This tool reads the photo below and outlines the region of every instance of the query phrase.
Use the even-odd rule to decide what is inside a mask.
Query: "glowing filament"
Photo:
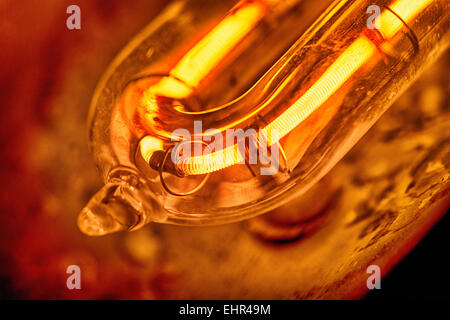
[[[233,13],[229,15],[222,21],[184,56],[171,71],[171,75],[175,78],[165,78],[156,85],[150,88],[152,94],[156,94],[168,97],[181,99],[186,97],[192,93],[191,88],[196,87],[200,82],[213,68],[219,64],[244,36],[248,34],[263,15],[264,9],[264,2],[253,2],[242,6]],[[180,79],[188,85],[186,86],[174,79]]]
[[[268,132],[276,132],[276,136],[267,136],[268,146],[277,143],[310,115],[326,101],[356,72],[377,52],[376,45],[363,35],[362,35],[351,44],[306,92],[285,111],[264,128]],[[204,76],[216,65],[220,62],[239,40],[247,34],[263,14],[263,8],[260,2],[246,4],[234,14],[227,17],[210,33],[203,39],[176,65],[171,74],[185,81],[189,86],[196,87]],[[183,173],[189,175],[204,174],[220,170],[243,161],[236,144],[205,155],[192,157],[183,162],[179,168]],[[407,22],[413,20],[432,0],[411,1],[407,0],[398,0],[389,7]],[[403,24],[391,11],[385,10],[380,17],[381,32],[386,39],[390,39],[403,28]],[[159,93],[165,92],[170,97],[187,96],[189,90],[178,90],[174,85],[175,79],[166,79],[159,83],[156,88]],[[174,88],[179,91],[177,93],[171,92]]]

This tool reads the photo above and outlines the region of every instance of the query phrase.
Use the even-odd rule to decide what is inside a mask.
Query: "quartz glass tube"
[[[231,2],[211,6],[208,18],[203,18],[199,0],[177,2],[159,18],[120,55],[98,88],[92,106],[90,120],[90,137],[94,155],[107,185],[96,194],[80,214],[79,223],[81,230],[93,236],[120,230],[133,230],[149,222],[201,225],[237,221],[269,211],[302,194],[321,178],[339,161],[418,75],[446,49],[449,43],[449,2],[444,0],[388,0],[368,1],[336,0],[284,54],[280,51],[298,36],[289,32],[301,11],[300,1],[242,1],[233,6]],[[154,46],[156,39],[166,34],[174,43],[173,47]],[[183,17],[192,19],[194,28],[184,30],[178,25]],[[276,31],[278,22],[281,26],[277,38],[267,36],[268,30]],[[159,61],[149,66],[143,56]],[[282,56],[270,67],[266,64],[278,55]],[[265,47],[271,59],[259,52]],[[190,9],[182,14],[181,7]],[[252,60],[252,53],[260,58]],[[237,75],[237,81],[228,82]],[[197,16],[201,23],[194,23]]]

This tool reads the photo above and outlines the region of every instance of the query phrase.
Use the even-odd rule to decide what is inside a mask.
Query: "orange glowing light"
[[[375,44],[362,35],[351,44],[324,73],[295,103],[265,127],[262,131],[268,133],[267,138],[268,146],[275,144],[301,123],[327,100],[359,69],[378,51]],[[239,9],[235,14],[228,17],[223,21],[182,59],[173,70],[172,74],[195,87],[206,74],[211,70],[242,37],[250,31],[253,26],[261,17],[263,13],[263,6],[257,1]],[[205,174],[223,169],[243,161],[236,144],[205,155],[191,157],[185,160],[179,168],[184,174],[191,175]],[[398,0],[389,7],[407,23],[415,18],[432,0],[413,1],[407,0]],[[385,10],[380,17],[381,32],[386,40],[392,37],[403,28],[402,22],[389,11]],[[171,90],[178,90],[174,79],[163,80],[157,88],[158,93],[163,93],[178,97],[188,95],[186,88],[175,93]]]
[[[369,60],[376,51],[375,45],[365,37],[361,36],[348,48],[341,55],[306,93],[301,97],[286,111],[266,127],[269,130],[278,130],[280,139],[301,123],[307,117],[315,110],[319,107],[353,74],[365,63]],[[432,1],[430,0],[416,1],[400,0],[391,5],[391,9],[402,17],[406,21],[410,21]],[[403,28],[402,22],[389,11],[384,11],[380,16],[381,31],[386,38],[390,38]],[[279,141],[269,141],[269,146]]]
[[[157,151],[163,150],[163,144],[161,140],[153,137],[147,136],[145,136],[140,142],[141,153],[145,161],[149,162],[150,159],[154,152]]]
[[[296,102],[265,128],[269,131],[278,130],[279,140],[297,126],[322,104],[337,90],[341,87],[343,83],[371,57],[375,51],[375,45],[365,37],[360,37],[351,45],[344,52],[309,89]],[[277,140],[269,140],[269,146],[279,141]]]
[[[216,171],[221,170],[241,162],[244,160],[238,148],[237,144],[225,148],[199,156],[194,156],[189,158],[185,158],[183,163],[178,167],[180,171],[187,175],[198,175],[205,174]]]
[[[390,9],[398,14],[405,22],[409,22],[412,20],[432,2],[432,0],[416,0],[412,1],[404,0],[400,0],[393,3],[390,7]],[[381,31],[385,38],[389,38],[393,37],[396,33],[400,31],[403,26],[402,22],[392,14],[385,11],[380,17],[380,25],[382,26]]]
[[[192,88],[197,86],[200,82],[236,45],[255,25],[262,17],[264,13],[265,5],[262,0],[257,2],[250,2],[241,6],[231,14],[226,17],[209,33],[190,50],[177,64],[171,71],[172,78],[166,78],[150,88],[152,94],[181,99],[186,97],[192,93]],[[181,79],[186,85],[174,79]]]

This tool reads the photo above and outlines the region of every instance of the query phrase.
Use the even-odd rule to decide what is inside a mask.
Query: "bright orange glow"
[[[280,139],[292,130],[321,105],[353,74],[365,63],[369,60],[376,51],[376,46],[365,37],[361,36],[348,48],[341,55],[308,91],[301,97],[286,111],[266,127],[268,130],[278,130]],[[398,0],[390,8],[406,21],[410,21],[428,5],[432,0],[415,1],[403,0]],[[402,22],[390,12],[386,10],[380,16],[381,31],[386,38],[390,38],[400,31],[403,26]],[[279,141],[270,141],[269,146],[275,143]]]
[[[159,150],[163,150],[163,144],[161,140],[153,137],[147,136],[145,136],[140,142],[141,153],[146,162],[150,162],[149,161],[151,157],[154,152]]]
[[[326,101],[362,66],[377,52],[376,45],[364,36],[361,36],[350,45],[312,86],[292,105],[278,117],[266,126],[263,131],[271,133],[267,138],[268,146],[273,145],[295,128]],[[199,82],[225,55],[251,28],[261,16],[263,11],[261,5],[256,2],[241,9],[234,15],[228,17],[212,32],[207,36],[192,50],[186,55],[174,69],[172,74],[183,79],[190,85],[195,87]],[[201,156],[191,157],[189,162],[183,163],[179,169],[184,173],[190,175],[204,174],[220,170],[243,161],[236,144],[232,146]],[[407,0],[398,0],[389,7],[407,23],[415,18],[432,0],[413,1]],[[380,17],[381,32],[386,39],[391,38],[403,28],[403,23],[390,12],[385,10]],[[178,95],[184,94],[182,89]],[[167,88],[172,87],[166,84]]]
[[[230,166],[234,165],[243,161],[243,158],[238,148],[237,143],[235,145],[228,147],[221,149],[223,150],[216,151],[200,156],[194,156],[186,159],[187,162],[185,162],[178,167],[180,171],[187,175],[199,175],[221,170]]]
[[[274,130],[278,131],[280,139],[292,130],[321,105],[357,70],[373,55],[376,49],[373,43],[364,37],[360,37],[351,45],[344,52],[311,87],[305,94],[300,97],[297,101],[275,120],[265,127],[270,131]],[[278,141],[269,141],[270,146]]]
[[[393,3],[390,7],[390,9],[398,14],[405,22],[409,22],[415,18],[417,14],[424,10],[433,0],[413,0],[415,1],[407,0],[400,0]],[[389,12],[384,12],[380,17],[381,31],[385,38],[389,38],[393,37],[396,33],[400,31],[403,26],[402,22],[391,13]]]
[[[156,95],[179,99],[185,98],[192,93],[192,88],[198,85],[201,80],[219,63],[254,26],[263,16],[266,5],[264,1],[250,2],[241,6],[234,12],[226,17],[208,34],[187,53],[177,64],[171,71],[172,77],[165,78],[144,92],[141,103],[147,108],[144,117],[148,123],[153,123],[152,114],[157,111],[157,105],[155,101]],[[228,150],[224,150],[218,154],[213,153],[209,156],[204,156],[203,160],[194,158],[190,163],[196,168],[200,168],[200,162],[207,168],[214,168],[213,162],[224,163],[213,171],[219,170],[242,161],[241,155],[234,152],[233,148]],[[155,147],[155,141],[146,139],[146,137],[140,142],[141,154],[147,162],[154,151],[158,150],[162,146],[159,145]],[[201,174],[202,169],[198,169],[196,174]]]
[[[172,78],[166,78],[161,81],[150,89],[152,94],[181,99],[186,97],[192,93],[191,87],[196,87],[199,83],[236,45],[254,26],[263,16],[265,6],[263,2],[253,2],[242,6],[233,13],[229,15],[222,21],[184,56],[171,71],[171,74],[174,78],[183,80],[187,86]]]
[[[199,83],[227,54],[255,25],[263,15],[263,6],[261,2],[254,2],[242,7],[234,13],[228,16],[205,37],[191,50],[183,58],[170,73],[176,77],[182,79],[190,86],[196,87]]]

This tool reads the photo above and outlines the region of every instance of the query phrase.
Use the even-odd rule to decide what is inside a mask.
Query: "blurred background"
[[[392,271],[382,282],[382,289],[370,293],[366,298],[402,297],[450,297],[445,289],[449,286],[444,260],[448,252],[449,217],[445,217],[415,249],[416,244],[444,215],[450,204],[450,127],[449,84],[450,54],[446,54],[405,93],[368,134],[314,190],[315,194],[326,192],[332,195],[317,205],[318,220],[284,223],[272,218],[277,213],[231,225],[203,228],[191,228],[163,225],[150,225],[136,232],[93,238],[81,234],[76,225],[77,213],[102,184],[87,146],[86,121],[89,103],[100,76],[120,49],[168,3],[163,0],[141,0],[117,1],[84,0],[10,1],[0,2],[0,113],[0,179],[0,298],[87,299],[175,299],[183,298],[292,299],[359,298],[366,295],[367,265],[379,264],[384,275]],[[68,290],[66,268],[74,264],[80,266],[82,273],[82,290]],[[81,7],[81,30],[68,30],[66,9],[71,3]],[[302,210],[302,203],[296,203],[293,210]],[[306,203],[317,203],[313,194]],[[410,254],[394,269],[392,268],[412,250]]]

